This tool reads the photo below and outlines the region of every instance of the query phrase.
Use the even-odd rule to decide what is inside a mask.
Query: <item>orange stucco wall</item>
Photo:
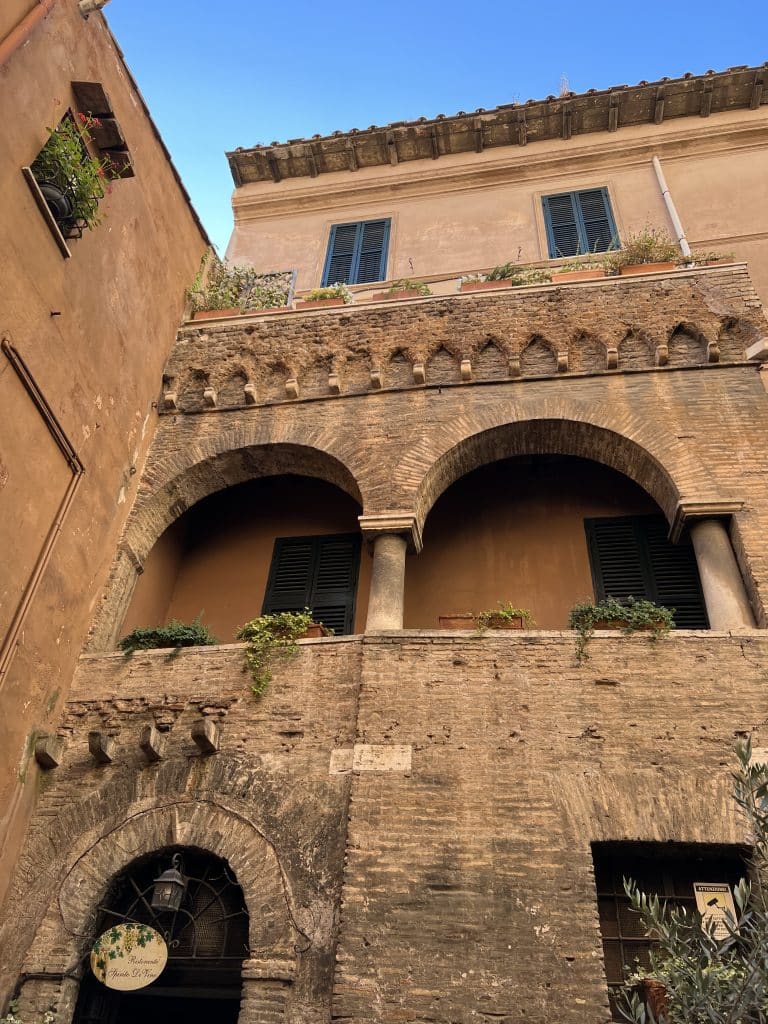
[[[101,14],[82,19],[76,2],[58,2],[0,70],[0,118],[4,127],[0,159],[0,336],[17,350],[86,470],[38,586],[31,584],[32,573],[73,473],[7,355],[0,354],[0,638],[12,655],[0,680],[0,898],[41,778],[32,755],[37,734],[54,730],[96,602],[104,584],[124,519],[132,503],[156,420],[155,403],[163,367],[184,308],[184,294],[207,244]],[[44,145],[48,131],[75,102],[72,81],[99,82],[104,87],[133,157],[135,177],[118,180],[101,204],[102,224],[70,243],[71,259],[63,257],[21,173]],[[23,598],[30,593],[31,605],[15,644],[10,644],[8,627]],[[14,2],[1,18],[7,32],[32,5]]]
[[[586,460],[552,457],[499,461],[461,478],[441,496],[425,522],[423,553],[407,560],[405,628],[437,628],[439,616],[492,609],[501,601],[529,609],[536,626],[545,629],[567,628],[569,610],[574,604],[594,596],[584,526],[585,517],[659,513],[657,506],[638,486],[614,471]]]
[[[534,262],[549,259],[540,196],[557,192],[607,186],[620,239],[648,224],[673,231],[652,165],[652,156],[660,157],[672,196],[692,247],[734,253],[738,260],[747,260],[758,292],[768,301],[768,107],[755,110],[734,110],[705,119],[689,117],[563,140],[547,140],[525,147],[513,146],[404,163],[274,182],[250,183],[234,191],[235,226],[227,254],[230,261],[252,265],[261,271],[298,269],[298,289],[320,285],[331,224],[389,216],[392,222],[387,279],[466,273],[509,261]]]
[[[174,618],[189,622],[198,615],[222,643],[232,642],[239,626],[261,613],[275,538],[357,532],[359,508],[348,496],[331,485],[315,480],[291,476],[261,479],[222,491],[200,502],[166,532],[151,553],[139,581],[123,629],[124,635],[136,626],[157,625]],[[363,546],[356,603],[355,632],[364,631],[371,566],[371,555]]]

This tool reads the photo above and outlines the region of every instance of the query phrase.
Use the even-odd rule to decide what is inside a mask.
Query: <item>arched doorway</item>
[[[248,955],[249,918],[242,890],[225,860],[207,852],[192,847],[170,847],[135,861],[114,879],[97,911],[94,939],[114,925],[127,921],[148,925],[162,934],[168,944],[168,962],[162,974],[146,988],[119,993],[102,985],[87,963],[74,1016],[74,1024],[174,1024],[178,1021],[187,1024],[237,1024],[241,995],[241,963]],[[186,885],[179,911],[154,911],[151,904],[155,880],[170,867],[174,854]]]

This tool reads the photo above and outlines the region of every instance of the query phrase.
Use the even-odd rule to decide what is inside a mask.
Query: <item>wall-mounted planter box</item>
[[[460,292],[468,292],[490,290],[513,286],[509,280],[491,280],[493,281],[462,282],[460,288]]]
[[[552,272],[552,283],[554,284],[597,279],[603,278],[607,275],[604,269],[585,269],[574,271]]]
[[[371,297],[371,301],[384,301],[392,299],[427,297],[417,289],[404,289],[402,290],[376,293]]]
[[[594,630],[604,630],[621,631],[629,629],[629,620],[597,620],[594,624]],[[632,627],[632,632],[643,631],[659,631],[664,629],[664,623],[659,621],[655,623],[649,623]]]
[[[225,308],[216,310],[202,310],[194,312],[192,318],[194,320],[199,320],[224,317],[237,316],[243,315],[243,311],[238,308]]]
[[[291,311],[291,307],[285,304],[284,306],[274,307],[254,308],[245,310],[245,315],[255,315],[279,313]]]
[[[346,305],[342,298],[329,298],[309,301],[296,300],[295,307],[298,310],[305,310],[317,308],[334,307]]]
[[[666,272],[672,271],[676,269],[676,264],[673,262],[659,262],[657,263],[650,263],[622,266],[619,271],[622,276],[651,273]]]

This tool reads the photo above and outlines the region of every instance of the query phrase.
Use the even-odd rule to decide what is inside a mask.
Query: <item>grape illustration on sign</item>
[[[168,956],[167,944],[160,934],[149,926],[132,922],[125,922],[108,929],[95,942],[91,952],[91,967],[95,977],[107,987],[122,991],[129,991],[145,987],[157,978],[165,968]]]

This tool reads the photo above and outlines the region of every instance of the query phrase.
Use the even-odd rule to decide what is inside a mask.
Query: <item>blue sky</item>
[[[209,234],[223,255],[232,225],[230,202],[232,183],[224,151],[244,146],[466,110],[557,94],[563,73],[574,92],[741,65],[761,64],[768,56],[761,46],[768,38],[768,9],[762,2],[631,3],[627,2],[471,4],[454,0],[341,6],[306,2],[268,3],[243,0],[111,0],[106,15]]]

